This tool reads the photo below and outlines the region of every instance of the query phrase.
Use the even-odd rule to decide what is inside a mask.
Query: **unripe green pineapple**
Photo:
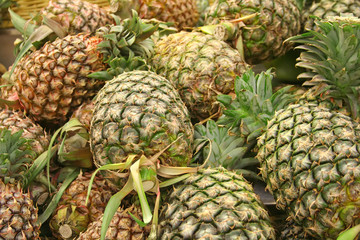
[[[175,89],[168,80],[152,72],[140,71],[126,72],[107,82],[95,98],[95,106],[90,130],[91,134],[90,139],[90,144],[96,166],[101,166],[111,163],[117,163],[124,162],[129,154],[143,154],[150,157],[163,150],[169,145],[172,144],[159,158],[160,163],[167,166],[187,166],[191,159],[192,154],[193,128],[187,110]],[[116,180],[116,176],[122,174],[112,171],[111,180]]]
[[[306,234],[317,239],[335,239],[340,232],[359,222],[360,209],[358,205],[360,186],[359,178],[360,168],[359,162],[360,152],[360,125],[349,117],[342,114],[314,104],[307,104],[303,105],[293,104],[286,109],[278,111],[272,120],[268,123],[266,131],[258,140],[259,151],[257,157],[260,161],[262,177],[267,184],[267,188],[274,196],[277,207],[287,212],[290,220],[303,227]]]
[[[360,2],[356,0],[319,0],[321,1],[314,2],[309,9],[306,10],[304,16],[304,26],[305,30],[312,29],[318,29],[316,23],[315,25],[313,16],[317,17],[321,19],[325,19],[328,17],[336,16],[340,16],[344,14],[352,14],[356,17],[360,17]]]
[[[275,232],[273,228],[268,214],[258,197],[253,191],[252,187],[242,176],[222,168],[210,168],[201,170],[197,173],[192,175],[175,188],[169,197],[160,217],[160,239],[164,240],[175,239],[231,239],[268,240],[275,239]]]

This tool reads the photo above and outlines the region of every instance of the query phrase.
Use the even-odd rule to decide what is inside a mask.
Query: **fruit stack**
[[[50,0],[49,4],[27,21],[10,10],[13,23],[21,36],[14,44],[15,62],[1,73],[0,121],[0,239],[107,239],[246,239],[250,240],[293,239],[357,239],[360,228],[360,4],[354,0],[264,0],[260,1],[240,0],[113,0],[106,9],[92,3],[80,0]],[[274,200],[273,205],[265,203],[254,187],[260,184]],[[284,81],[276,76],[280,69],[288,78]]]

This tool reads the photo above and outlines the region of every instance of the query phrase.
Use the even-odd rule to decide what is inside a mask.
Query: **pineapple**
[[[91,123],[90,132],[90,146],[93,154],[95,165],[102,166],[111,163],[124,163],[129,154],[140,154],[150,157],[163,150],[171,144],[173,144],[163,152],[159,158],[160,164],[167,166],[187,166],[191,160],[193,136],[194,131],[187,110],[178,94],[168,80],[150,71],[130,71],[132,72],[124,73],[107,82],[97,95],[95,101],[95,106]],[[110,178],[117,185],[123,185],[115,180],[123,174],[111,171]]]
[[[103,86],[104,82],[96,77],[95,79],[87,75],[106,70],[114,61],[120,62],[119,70],[123,70],[128,66],[123,64],[130,64],[135,57],[146,58],[151,54],[153,42],[148,38],[157,26],[147,24],[143,24],[135,13],[132,19],[125,19],[118,25],[111,27],[103,27],[97,32],[97,36],[91,36],[86,33],[82,33],[75,35],[69,35],[63,38],[59,38],[52,42],[48,42],[39,49],[27,55],[20,60],[14,68],[11,79],[16,89],[20,103],[32,118],[38,121],[51,121],[55,123],[61,123],[65,122],[75,109],[86,100],[94,97],[98,90]]]
[[[43,8],[40,12],[40,16],[45,16],[58,22],[63,27],[67,30],[68,34],[75,34],[83,32],[90,33],[95,33],[98,28],[111,24],[115,23],[114,19],[107,10],[101,8],[96,4],[81,0],[50,0],[47,7]]]
[[[317,238],[308,237],[302,226],[297,225],[294,221],[290,221],[285,224],[281,230],[280,236],[279,239],[282,240],[314,240]]]
[[[335,239],[339,233],[357,222],[360,216],[359,197],[359,172],[360,168],[358,161],[360,154],[359,150],[360,142],[360,128],[359,124],[346,115],[321,107],[316,104],[308,104],[302,105],[292,104],[287,109],[278,111],[268,124],[265,132],[258,140],[259,151],[257,156],[261,166],[261,174],[269,190],[274,196],[277,207],[288,212],[290,220],[303,227],[307,235],[320,239]]]
[[[92,189],[90,193],[89,200],[90,200],[88,205],[85,204],[87,193],[86,195],[92,173],[88,172],[84,172],[79,175],[70,185],[66,190],[59,201],[58,206],[51,218],[49,224],[51,228],[53,235],[60,239],[67,239],[76,237],[87,228],[88,224],[98,219],[102,214],[108,201],[114,192],[114,190],[108,185],[106,180],[100,176],[96,176],[92,185]]]
[[[195,0],[112,0],[112,10],[122,17],[128,17],[131,9],[136,10],[141,18],[146,19],[150,19],[155,18],[161,21],[174,23],[176,27],[182,29],[188,27],[193,27],[197,23],[199,16],[197,6]]]
[[[158,74],[163,76],[171,81],[179,92],[181,97],[188,108],[193,119],[199,121],[220,113],[220,106],[216,100],[217,94],[228,94],[234,91],[234,80],[237,75],[241,75],[248,67],[248,66],[237,51],[224,42],[216,39],[215,37],[198,32],[183,32],[175,33],[163,38],[157,42],[154,49],[155,53],[151,61],[152,68]]]
[[[119,208],[116,212],[109,226],[109,229],[107,230],[105,240],[121,240],[125,239],[138,240],[146,240],[150,232],[149,226],[141,227],[139,225],[132,217],[129,213],[133,214],[136,218],[140,218],[142,216],[141,209],[136,207],[134,205],[126,209]],[[82,232],[77,240],[96,240],[100,239],[101,226],[102,224],[103,216],[102,216],[90,224],[85,232]]]
[[[28,140],[21,137],[23,131],[19,131],[13,134],[7,128],[2,128],[0,131],[0,162],[2,170],[0,173],[0,230],[0,238],[5,240],[22,239],[39,239],[40,229],[40,224],[37,223],[38,215],[38,210],[34,204],[28,192],[24,191],[29,176],[27,170],[32,161],[31,157],[36,154],[32,151]]]
[[[12,110],[8,108],[0,109],[0,128],[5,128],[9,129],[13,133],[23,130],[22,135],[23,138],[31,140],[30,144],[33,149],[38,156],[45,151],[46,151],[49,145],[50,141],[50,137],[44,130],[41,126],[37,124],[31,119],[25,115],[22,111],[16,110]]]
[[[88,100],[82,104],[73,112],[72,117],[73,118],[77,118],[89,131],[90,127],[91,121],[93,114],[94,104],[93,100]]]
[[[231,239],[268,240],[275,239],[275,232],[271,224],[268,214],[259,198],[253,191],[252,187],[242,176],[222,168],[210,168],[201,170],[197,173],[192,175],[173,190],[160,216],[160,239]]]
[[[217,0],[205,11],[205,25],[213,25],[219,24],[224,21],[228,21],[234,29],[235,33],[229,35],[231,45],[242,53],[245,57],[246,62],[252,64],[256,64],[265,62],[282,55],[291,48],[291,44],[284,44],[284,40],[299,33],[301,29],[301,14],[295,0],[265,0],[261,1],[241,0]],[[209,30],[219,37],[223,35],[221,29],[216,29]],[[212,28],[206,27],[207,31]]]
[[[325,19],[330,16],[340,16],[343,14],[352,14],[356,17],[360,17],[360,2],[356,0],[322,0],[313,3],[309,9],[305,11],[304,18],[304,29],[307,30],[313,29],[314,30],[318,29],[316,25],[312,16],[315,16],[321,19]]]

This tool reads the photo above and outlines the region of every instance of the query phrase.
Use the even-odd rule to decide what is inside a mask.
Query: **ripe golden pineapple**
[[[88,224],[94,221],[100,217],[104,211],[106,205],[111,196],[113,195],[114,191],[107,183],[103,177],[99,176],[95,177],[89,197],[89,202],[87,206],[85,203],[90,179],[92,174],[88,172],[80,173],[80,174],[70,185],[63,194],[57,208],[50,219],[50,226],[54,235],[60,239],[67,239],[77,237],[79,233],[87,229]]]
[[[115,22],[113,18],[107,10],[103,9],[96,4],[81,0],[50,0],[47,7],[43,8],[40,12],[40,16],[45,16],[54,20],[60,23],[62,27],[66,28],[69,34],[74,34],[82,32],[89,33],[95,33],[97,29],[103,26],[110,24],[114,24]]]
[[[15,184],[9,183],[5,184],[1,179],[0,181],[0,205],[1,209],[0,216],[0,238],[5,240],[24,239],[29,239],[36,240],[40,239],[39,235],[40,231],[40,226],[37,222],[38,214],[38,210],[34,205],[29,193],[24,192],[19,184]]]
[[[94,101],[92,100],[88,100],[79,106],[73,113],[72,118],[76,118],[88,129],[90,129],[91,120],[93,115],[94,103]]]
[[[248,67],[238,51],[232,48],[226,43],[215,38],[215,37],[198,32],[183,32],[175,33],[163,38],[157,42],[154,49],[155,54],[151,61],[152,68],[158,74],[163,76],[171,81],[179,93],[190,112],[192,118],[199,120],[205,119],[219,112],[220,108],[216,98],[218,94],[230,94],[234,89],[234,80],[237,75],[241,75]]]
[[[131,217],[129,213],[133,214],[136,218],[141,219],[142,214],[140,208],[133,206],[126,209],[119,208],[112,219],[106,234],[105,240],[122,240],[126,239],[137,240],[146,240],[150,232],[150,226],[140,227],[140,225]],[[86,231],[82,232],[77,240],[96,240],[100,239],[101,225],[102,225],[103,215],[94,222],[90,223]]]
[[[63,38],[50,42],[45,43],[41,48],[23,57],[17,64],[11,77],[16,89],[20,102],[30,116],[37,121],[41,121],[64,122],[77,107],[83,102],[94,97],[97,92],[103,85],[105,81],[90,77],[87,75],[97,72],[106,70],[111,61],[115,59],[123,63],[124,61],[130,64],[135,56],[145,58],[151,53],[153,41],[148,38],[155,29],[154,25],[143,24],[135,13],[132,19],[125,19],[118,25],[111,27],[103,27],[98,31],[96,36],[90,36],[90,34],[82,33],[75,35],[69,35]],[[115,39],[111,37],[115,35]],[[128,67],[121,65],[121,67]]]

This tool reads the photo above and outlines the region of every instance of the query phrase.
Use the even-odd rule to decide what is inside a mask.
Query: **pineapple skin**
[[[270,222],[269,216],[258,196],[254,192],[252,186],[240,175],[220,167],[204,169],[184,180],[181,185],[176,187],[169,197],[165,206],[161,212],[159,224],[160,226],[160,239],[164,240],[173,239],[229,239],[268,240],[275,239],[275,231]]]
[[[40,226],[37,222],[38,216],[38,209],[34,206],[33,202],[30,197],[29,193],[23,192],[20,186],[21,185],[9,183],[5,184],[0,179],[0,238],[5,240],[24,239],[28,239],[37,240],[41,238],[39,237],[40,231]]]
[[[44,152],[48,148],[50,141],[50,137],[39,124],[37,124],[31,119],[26,116],[23,112],[16,110],[4,109],[0,109],[0,128],[5,128],[9,129],[13,133],[23,130],[22,136],[23,138],[31,140],[30,145],[37,155],[39,155]]]
[[[321,19],[325,19],[330,16],[340,16],[341,14],[345,14],[352,13],[356,17],[360,17],[360,2],[356,0],[322,0],[313,3],[309,9],[304,12],[304,29],[313,29],[317,30],[317,27],[314,22],[314,19],[309,16],[315,16]]]
[[[187,27],[193,27],[198,22],[199,16],[196,0],[120,0],[115,4],[118,12],[116,14],[121,16],[122,18],[127,17],[130,13],[132,8],[138,12],[140,18],[145,19],[156,19],[165,22],[169,22],[173,23],[175,27],[179,29],[183,29]]]
[[[106,233],[105,240],[123,240],[127,239],[136,240],[146,240],[150,232],[150,224],[142,228],[129,214],[129,212],[139,219],[141,219],[141,209],[134,206],[132,206],[126,209],[119,208],[116,212],[110,223],[109,227]],[[101,234],[102,216],[94,222],[90,223],[86,231],[80,234],[79,238],[76,240],[96,240],[100,239]]]
[[[98,80],[87,77],[88,74],[106,69],[106,64],[104,64],[102,55],[97,49],[97,44],[102,41],[102,38],[92,37],[88,34],[81,33],[76,35],[69,35],[61,39],[57,39],[53,42],[48,42],[41,48],[27,55],[21,59],[15,68],[12,77],[19,99],[25,110],[35,121],[45,121],[62,122],[66,121],[69,116],[84,100],[92,98],[103,85],[103,81]]]
[[[101,175],[97,175],[94,179],[89,197],[89,204],[85,205],[88,187],[92,174],[91,172],[84,172],[79,175],[70,185],[63,194],[57,208],[52,216],[49,224],[53,234],[55,236],[59,239],[67,239],[64,237],[68,232],[62,234],[61,227],[63,226],[70,227],[71,231],[72,237],[76,237],[87,228],[88,224],[98,219],[103,213],[107,203],[115,191]]]
[[[168,80],[150,71],[131,71],[133,72],[124,73],[107,82],[99,92],[95,99],[95,106],[90,129],[90,146],[93,154],[95,165],[100,166],[111,163],[120,163],[125,161],[129,154],[137,154],[151,157],[172,144],[168,149],[163,152],[159,158],[160,164],[168,166],[185,166],[189,164],[192,156],[192,145],[194,130],[190,120],[188,112],[179,95]],[[111,171],[111,179],[116,182],[116,173]]]
[[[258,15],[240,23],[245,25],[244,27],[240,26],[240,33],[241,37],[236,39],[229,44],[235,48],[240,43],[237,41],[242,41],[244,55],[246,61],[250,64],[258,64],[273,59],[282,55],[292,47],[289,43],[284,44],[284,40],[299,33],[301,29],[301,14],[294,0],[221,0],[217,0],[205,11],[205,24],[209,25],[219,23],[224,20],[232,20],[247,16],[254,13],[258,13]]]
[[[171,81],[179,93],[188,108],[193,119],[202,120],[220,112],[220,106],[216,99],[218,94],[230,94],[234,89],[234,80],[237,75],[241,75],[249,66],[242,58],[238,51],[232,48],[226,43],[215,38],[215,37],[198,32],[178,32],[170,35],[157,42],[154,49],[155,53],[151,61],[152,68],[158,74],[163,76]]]
[[[82,104],[73,112],[72,117],[73,118],[77,118],[88,130],[90,129],[91,121],[93,114],[94,105],[94,101],[90,100],[88,100]]]
[[[268,190],[273,194],[278,208],[286,211],[289,215],[288,221],[293,220],[296,224],[303,227],[307,237],[311,236],[317,239],[336,239],[339,233],[354,224],[360,216],[360,207],[356,204],[359,200],[360,184],[358,180],[360,171],[359,161],[360,151],[360,126],[349,117],[342,114],[314,104],[307,104],[301,105],[295,104],[290,106],[285,110],[278,111],[274,117],[268,124],[266,132],[259,138],[258,143],[259,151],[257,156],[261,166],[260,172],[267,185]]]
[[[97,29],[108,24],[114,24],[114,19],[107,10],[103,9],[96,4],[90,3],[86,1],[80,0],[50,0],[48,6],[44,8],[40,11],[40,15],[48,17],[56,21],[68,30],[68,34],[75,34],[83,32],[86,33],[95,33]]]

